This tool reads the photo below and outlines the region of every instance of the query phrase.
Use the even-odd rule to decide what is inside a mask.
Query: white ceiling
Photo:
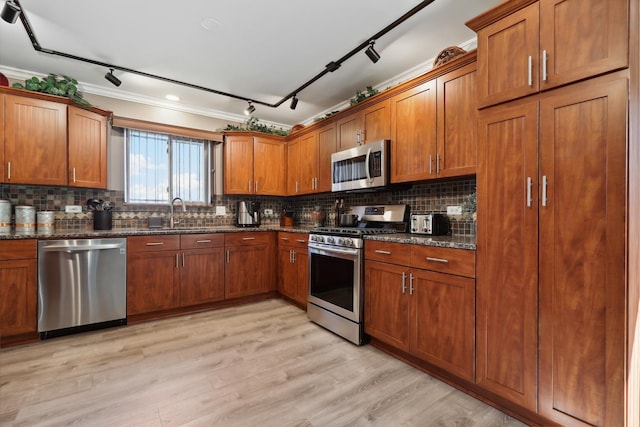
[[[321,71],[328,63],[341,57],[421,2],[416,0],[334,0],[314,1],[288,0],[224,0],[152,1],[20,0],[41,47],[222,91],[274,104]],[[362,51],[348,60],[335,73],[329,73],[298,94],[299,102],[296,110],[291,111],[288,100],[277,108],[256,105],[254,116],[266,123],[289,125],[308,122],[340,106],[368,86],[386,88],[428,70],[439,51],[448,46],[475,47],[475,34],[465,26],[464,22],[496,5],[500,0],[437,0],[376,41],[375,48],[382,58],[374,65]],[[243,121],[246,102],[121,71],[114,72],[123,84],[117,89],[103,78],[107,68],[34,51],[20,20],[13,25],[0,20],[0,71],[9,77],[23,79],[34,74],[60,73],[76,78],[84,92],[148,103],[225,119]],[[165,94],[174,94],[182,98],[176,104],[165,100]]]

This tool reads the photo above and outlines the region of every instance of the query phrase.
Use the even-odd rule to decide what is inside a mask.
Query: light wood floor
[[[518,426],[522,424],[491,407],[369,346],[357,347],[308,321],[304,312],[280,300],[270,301],[53,339],[29,345],[0,350],[0,426],[280,426]]]

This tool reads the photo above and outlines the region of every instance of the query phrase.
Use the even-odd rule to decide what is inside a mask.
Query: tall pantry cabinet
[[[535,1],[511,1],[499,4],[494,9],[466,24],[478,32],[478,146],[477,335],[476,384],[485,390],[533,414],[562,425],[625,425],[627,280],[626,282],[627,182],[627,132],[629,97],[628,48],[628,2],[617,0],[595,2],[545,0]],[[506,84],[521,81],[520,91]]]

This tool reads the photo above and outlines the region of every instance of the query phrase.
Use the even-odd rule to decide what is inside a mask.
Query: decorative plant
[[[362,92],[358,90],[355,97],[350,100],[350,105],[354,105],[370,97],[375,95],[380,92],[376,89],[373,89],[371,85],[366,87],[366,92]]]
[[[325,114],[325,116],[321,117],[314,118],[314,122],[318,122],[330,117],[340,112],[341,111],[332,111],[330,112]]]
[[[282,128],[277,128],[272,125],[267,125],[260,123],[258,117],[251,117],[245,122],[245,126],[238,126],[229,124],[222,130],[241,131],[252,131],[272,134],[282,136],[287,136],[289,133],[289,131]]]
[[[26,80],[24,85],[20,83],[14,83],[12,87],[20,89],[24,89],[32,91],[67,97],[80,105],[87,107],[91,107],[90,103],[82,98],[82,94],[78,90],[77,85],[78,83],[76,79],[64,75],[50,74],[48,76],[40,79],[35,76]]]

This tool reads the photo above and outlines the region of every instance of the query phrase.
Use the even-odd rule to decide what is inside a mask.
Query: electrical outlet
[[[274,213],[273,209],[265,209],[264,212],[265,215],[273,215],[273,211]]]
[[[65,213],[82,213],[82,206],[76,205],[66,205],[65,208]]]
[[[447,206],[447,215],[462,215],[462,207],[460,206]]]
[[[216,205],[215,210],[216,215],[226,215],[226,207],[224,206],[217,206]]]

